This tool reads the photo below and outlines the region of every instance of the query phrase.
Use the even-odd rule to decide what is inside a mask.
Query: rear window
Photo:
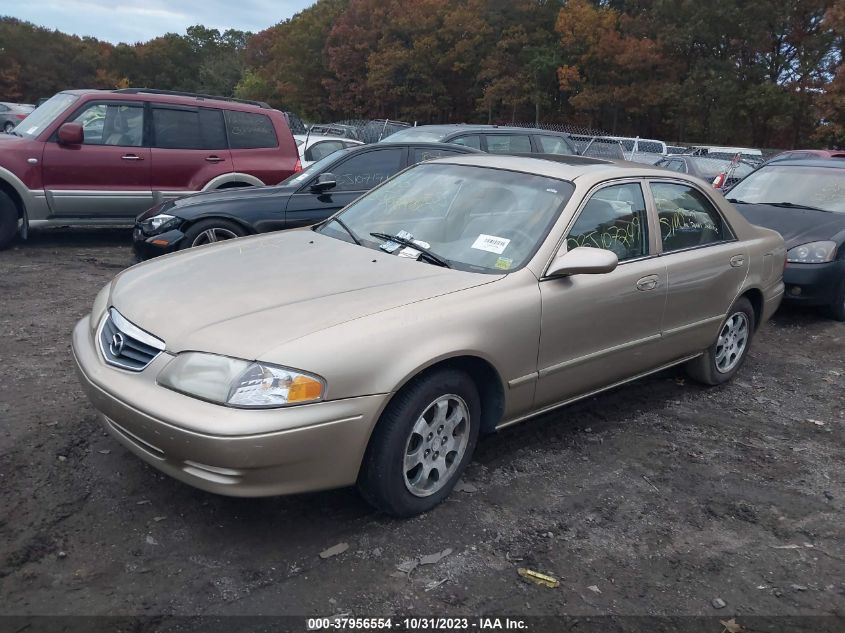
[[[229,142],[231,149],[249,149],[278,147],[278,142],[272,122],[266,115],[255,113],[226,110],[226,125],[229,137]]]
[[[531,153],[532,150],[529,136],[525,135],[511,135],[499,134],[493,135],[485,135],[487,147],[487,152],[497,154],[526,153]]]
[[[215,109],[178,109],[154,107],[152,111],[155,147],[170,149],[225,149],[227,145],[222,111]]]

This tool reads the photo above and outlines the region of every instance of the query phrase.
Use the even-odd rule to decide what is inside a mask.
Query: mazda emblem
[[[116,357],[121,355],[122,352],[125,345],[125,338],[119,331],[113,334],[111,341],[109,345],[109,350],[112,355]]]

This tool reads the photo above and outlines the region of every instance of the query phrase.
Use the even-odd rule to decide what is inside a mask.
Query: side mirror
[[[578,247],[566,252],[564,245],[551,263],[546,273],[546,277],[555,277],[579,274],[604,274],[614,271],[618,264],[618,258],[616,254],[608,250],[588,247]]]
[[[332,174],[327,172],[319,175],[311,186],[311,189],[315,191],[322,191],[337,187],[336,177]]]
[[[73,122],[62,124],[58,131],[58,140],[60,144],[67,145],[78,145],[84,143],[84,133],[82,124]]]

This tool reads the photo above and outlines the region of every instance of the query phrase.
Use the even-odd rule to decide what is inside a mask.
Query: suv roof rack
[[[200,100],[208,99],[239,103],[257,106],[266,109],[272,109],[270,105],[265,102],[259,101],[212,95],[179,91],[142,88],[124,88],[112,90],[116,93],[131,94],[151,94],[172,96],[191,97]]]

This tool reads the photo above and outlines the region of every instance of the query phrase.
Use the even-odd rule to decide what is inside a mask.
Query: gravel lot
[[[845,603],[845,327],[811,311],[783,309],[758,333],[748,362],[731,385],[707,389],[685,380],[681,371],[669,371],[518,426],[482,442],[461,490],[437,510],[412,520],[398,521],[374,513],[351,489],[289,498],[231,499],[200,492],[157,473],[104,435],[74,376],[69,342],[72,325],[88,311],[98,289],[131,261],[128,232],[61,230],[39,233],[0,256],[0,614],[281,614],[316,615],[465,614],[678,615],[844,615]],[[551,574],[561,581],[555,589],[528,583],[517,574],[519,566]],[[451,550],[437,562],[403,573],[418,557]],[[324,559],[318,554],[342,542],[347,551]]]

